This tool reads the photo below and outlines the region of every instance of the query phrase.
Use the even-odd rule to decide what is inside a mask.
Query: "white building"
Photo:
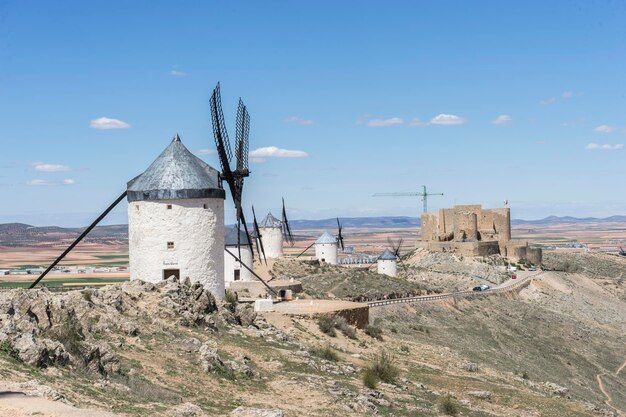
[[[327,232],[324,232],[317,240],[315,243],[315,253],[316,259],[322,262],[333,264],[337,264],[337,239],[333,236]]]
[[[256,279],[250,271],[244,267],[231,255],[226,250],[239,257],[248,268],[253,269],[253,256],[246,233],[242,230],[239,231],[239,248],[238,250],[237,227],[235,226],[227,230],[224,238],[225,242],[224,259],[224,282],[227,289],[232,281],[254,281]]]
[[[387,249],[378,257],[377,264],[377,272],[380,274],[384,274],[392,277],[396,277],[397,273],[397,259],[394,253]]]
[[[131,278],[152,282],[158,282],[173,275],[182,280],[188,278],[193,282],[199,282],[217,298],[223,298],[225,293],[224,284],[224,203],[225,193],[219,181],[219,172],[192,154],[182,143],[177,134],[171,143],[144,173],[127,183],[129,234],[129,261]]]
[[[259,225],[259,230],[266,258],[269,259],[282,257],[283,253],[283,245],[282,222],[274,217],[270,212]]]

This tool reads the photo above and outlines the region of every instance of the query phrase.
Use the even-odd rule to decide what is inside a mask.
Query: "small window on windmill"
[[[171,210],[172,209],[172,205],[170,204],[169,203],[166,207],[167,210]]]
[[[203,209],[207,209],[208,207],[206,203],[204,204],[203,205]]]
[[[135,207],[138,212],[140,208],[138,204],[136,204]]]
[[[170,242],[172,241],[168,242],[167,243],[167,249],[171,250],[174,249],[174,242]]]

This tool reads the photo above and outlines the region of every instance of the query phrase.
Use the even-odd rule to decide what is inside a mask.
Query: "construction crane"
[[[423,212],[426,213],[427,211],[427,202],[429,196],[443,196],[443,193],[431,193],[427,192],[426,186],[422,185],[422,192],[403,192],[381,193],[377,193],[372,196],[377,197],[389,196],[394,197],[421,197],[423,202]]]

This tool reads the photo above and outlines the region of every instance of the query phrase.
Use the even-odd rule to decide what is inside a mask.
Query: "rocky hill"
[[[158,416],[297,416],[362,415],[418,416],[458,415],[469,416],[616,416],[626,408],[626,377],[623,364],[626,359],[626,298],[624,280],[610,271],[626,268],[620,258],[598,260],[592,256],[591,262],[614,262],[608,270],[545,273],[520,291],[500,295],[370,309],[370,326],[363,332],[340,322],[321,323],[314,319],[285,317],[276,313],[255,314],[248,305],[216,302],[203,288],[169,279],[157,285],[132,282],[97,289],[55,294],[43,290],[13,290],[0,292],[0,385],[8,390],[43,396],[42,400],[82,409],[76,414],[60,414],[28,408],[0,397],[0,409],[5,415]],[[389,285],[390,291],[441,290],[471,281],[473,273],[489,279],[489,271],[498,267],[487,261],[436,257],[425,253],[409,255],[403,262],[408,264],[396,282],[376,274],[289,262],[276,264],[274,275],[300,277],[308,296],[345,298],[381,296]],[[429,277],[448,276],[438,284],[427,283]]]

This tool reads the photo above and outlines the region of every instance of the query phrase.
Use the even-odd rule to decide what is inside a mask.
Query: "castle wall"
[[[435,213],[423,213],[421,216],[421,230],[422,240],[438,240],[438,215]]]
[[[534,265],[537,266],[541,266],[542,264],[542,249],[540,248],[536,248],[528,247],[527,250],[527,257],[526,259]]]
[[[278,258],[282,257],[283,253],[283,237],[281,228],[276,227],[274,228],[258,228],[261,235],[261,239],[263,246],[265,252],[266,258],[271,259]]]
[[[471,241],[476,241],[478,237],[477,230],[478,230],[477,223],[477,216],[476,212],[479,211],[470,206],[459,206],[455,207],[454,224],[454,240],[458,242]]]
[[[188,278],[193,282],[199,282],[217,298],[223,298],[225,293],[224,276],[224,200],[216,198],[204,199],[150,200],[129,202],[128,208],[129,234],[129,262],[131,279],[135,279],[156,283],[164,279],[165,271],[178,270],[181,281]],[[168,249],[168,242],[172,242],[172,247]]]

